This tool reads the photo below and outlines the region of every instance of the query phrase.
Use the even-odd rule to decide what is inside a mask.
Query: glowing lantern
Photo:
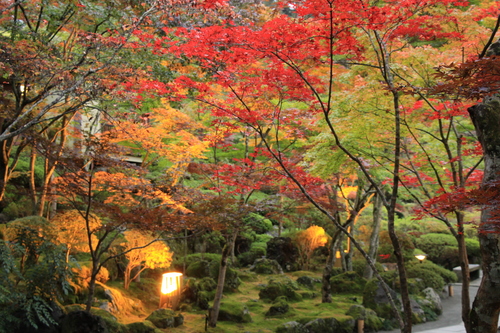
[[[427,256],[426,254],[418,254],[414,256],[420,261],[420,263],[424,262],[422,261],[425,260]]]
[[[169,307],[175,309],[176,309],[180,300],[181,290],[181,278],[183,274],[175,272],[171,272],[163,274],[162,279],[161,291],[159,308],[165,307]]]

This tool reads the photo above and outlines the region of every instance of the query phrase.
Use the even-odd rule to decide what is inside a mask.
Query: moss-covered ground
[[[221,303],[245,305],[249,311],[252,318],[252,323],[239,323],[223,321],[219,321],[216,328],[209,328],[205,331],[205,323],[207,311],[186,307],[189,309],[181,311],[184,318],[184,325],[163,330],[174,333],[187,333],[210,332],[214,333],[245,332],[274,332],[276,328],[283,323],[294,320],[314,319],[324,317],[334,317],[339,320],[348,319],[345,314],[351,305],[361,303],[361,296],[349,294],[334,295],[332,304],[321,304],[320,284],[316,283],[313,290],[301,286],[297,292],[304,295],[303,300],[289,303],[291,309],[287,314],[270,318],[265,315],[272,303],[259,299],[259,293],[263,285],[267,284],[270,278],[282,278],[282,276],[272,275],[258,275],[241,269],[240,273],[244,279],[237,292],[225,293]],[[158,307],[159,297],[159,282],[152,279],[143,279],[138,283],[132,283],[129,291],[122,291],[126,296],[134,301],[136,305],[130,312],[116,315],[120,323],[126,324],[144,320],[152,312]],[[310,272],[295,272],[283,274],[294,281],[299,277],[305,275],[315,278],[319,280],[322,274]],[[121,282],[110,282],[107,286],[120,289]]]

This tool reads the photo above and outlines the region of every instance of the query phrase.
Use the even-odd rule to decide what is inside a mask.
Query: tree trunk
[[[12,139],[8,139],[0,143],[1,153],[2,155],[0,159],[0,202],[4,200],[7,185],[12,173],[12,169],[9,164],[12,150]]]
[[[124,272],[124,289],[128,291],[131,281],[132,267],[129,265],[127,265]]]
[[[97,262],[96,260],[92,260],[92,271],[90,280],[89,284],[87,301],[86,302],[86,307],[85,311],[89,313],[91,309],[95,292],[95,290],[97,275],[99,272],[100,268]]]
[[[231,249],[233,242],[231,238],[223,249],[221,259],[217,286],[212,307],[209,311],[209,321],[208,325],[211,327],[216,327],[221,301],[223,295],[223,291],[224,287],[227,268],[227,262],[231,252]],[[235,231],[232,238],[235,238],[237,234]]]
[[[470,315],[470,296],[469,292],[470,282],[470,277],[469,264],[465,240],[464,229],[464,214],[460,212],[456,212],[457,222],[457,230],[456,237],[458,245],[459,258],[461,270],[462,280],[462,296],[461,300],[462,304],[462,319],[467,333],[471,332],[469,313]]]
[[[485,195],[493,194],[488,203],[484,203],[482,207],[480,224],[478,228],[482,262],[481,266],[483,273],[481,283],[474,301],[470,315],[471,333],[497,333],[498,319],[500,311],[500,234],[498,208],[499,204],[500,174],[500,98],[496,96],[486,99],[482,103],[472,107],[468,110],[475,128],[479,141],[482,145],[484,157],[484,174],[481,188],[485,191]]]
[[[330,280],[332,273],[336,260],[336,253],[340,237],[340,231],[337,231],[333,237],[330,243],[329,255],[326,262],[323,272],[322,279],[322,287],[321,291],[322,295],[322,303],[332,303],[331,289]]]
[[[58,165],[59,159],[62,155],[64,148],[66,144],[67,136],[67,131],[66,129],[70,122],[73,117],[64,116],[61,122],[61,126],[60,130],[56,133],[54,135],[50,140],[53,143],[57,143],[54,147],[54,151],[52,156],[47,156],[50,154],[46,154],[45,158],[44,167],[44,178],[39,197],[37,211],[37,216],[44,216],[45,208],[50,187],[52,183],[55,170]]]
[[[37,157],[36,148],[37,147],[33,146],[31,148],[31,152],[29,168],[29,180],[30,194],[32,201],[33,207],[32,211],[35,212],[36,210],[37,205],[36,186],[35,178],[36,172],[36,163]]]
[[[400,283],[400,290],[403,307],[404,317],[404,327],[400,327],[403,333],[412,333],[412,309],[410,301],[408,284],[404,259],[402,252],[401,245],[395,229],[395,224],[396,206],[398,197],[400,164],[401,150],[401,126],[399,97],[398,92],[393,92],[395,134],[394,141],[395,145],[394,152],[393,183],[389,206],[387,207],[388,215],[388,231],[394,251],[394,254],[396,258]],[[392,87],[392,81],[388,80],[388,85]],[[389,69],[386,73],[390,73]]]
[[[368,255],[372,260],[376,261],[376,256],[378,251],[379,241],[379,236],[381,224],[382,214],[383,202],[379,195],[376,195],[373,207],[373,218],[372,231],[370,239]],[[365,270],[364,274],[364,278],[369,279],[373,278],[373,271],[369,264],[367,264]]]

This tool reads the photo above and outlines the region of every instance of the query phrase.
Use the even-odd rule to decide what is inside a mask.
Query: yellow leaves
[[[198,137],[195,133],[204,131],[203,126],[198,122],[193,121],[190,117],[179,110],[173,108],[168,105],[167,101],[164,101],[164,105],[160,108],[156,108],[148,115],[147,120],[127,119],[120,121],[114,130],[114,135],[113,142],[128,142],[132,143],[142,152],[144,162],[143,166],[147,166],[159,158],[167,159],[172,164],[171,169],[177,168],[188,163],[195,158],[204,158],[204,154],[208,147],[209,142]]]
[[[301,231],[297,234],[295,238],[301,258],[306,269],[314,250],[319,247],[323,246],[327,244],[330,238],[322,227],[311,225],[308,229]]]
[[[93,234],[97,229],[101,227],[101,220],[96,216],[92,214],[88,216],[88,225],[89,229],[87,231],[87,221],[79,210],[66,210],[58,213],[50,222],[57,231],[57,241],[61,244],[67,244],[68,248],[72,248],[78,251],[86,252],[89,251],[88,232],[92,233],[91,239],[93,247],[97,242],[97,237]]]
[[[163,60],[162,62],[161,60],[161,65],[167,68],[171,71],[177,72],[179,74],[187,74],[191,75],[196,74],[197,77],[200,77],[204,75],[199,69],[199,67],[193,64],[183,64],[175,61]]]
[[[356,186],[345,186],[340,188],[340,191],[338,191],[338,196],[341,198],[349,199],[353,199],[356,197],[356,193],[358,189],[358,187]]]
[[[315,225],[314,225],[303,231],[302,231],[298,239],[298,241],[301,245],[309,250],[313,250],[317,248],[325,245],[328,241],[329,237],[323,228]]]
[[[141,265],[145,268],[164,268],[169,267],[172,260],[173,253],[172,253],[167,245],[162,240],[156,240],[156,238],[149,234],[136,230],[126,230],[124,234],[126,241],[121,244],[125,251],[133,250],[125,254],[128,261],[128,265],[132,265],[134,267]]]

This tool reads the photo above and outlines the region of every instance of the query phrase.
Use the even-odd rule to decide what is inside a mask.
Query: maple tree
[[[295,235],[295,239],[299,249],[299,253],[301,257],[302,264],[304,265],[304,269],[307,270],[309,266],[310,260],[314,250],[319,247],[325,245],[328,241],[329,236],[326,234],[324,229],[318,226],[313,225],[305,230],[299,232]]]
[[[165,172],[164,176],[170,178],[173,186],[185,172],[189,163],[195,159],[205,159],[205,154],[209,143],[196,133],[204,130],[204,126],[192,119],[186,114],[168,105],[167,101],[163,99],[161,107],[154,108],[149,112],[141,114],[129,112],[118,113],[109,120],[113,127],[107,132],[111,142],[119,144],[130,149],[129,155],[140,156],[142,168],[147,168],[166,160],[170,165]]]
[[[2,148],[2,158],[0,162],[0,172],[2,179],[0,183],[0,201],[4,198],[6,186],[11,176],[21,152],[35,141],[34,137],[39,133],[46,133],[50,127],[60,121],[66,125],[73,115],[104,95],[109,94],[131,74],[121,69],[117,56],[124,44],[121,38],[131,34],[122,27],[128,20],[131,25],[134,18],[138,18],[137,24],[141,23],[148,9],[135,7],[133,11],[125,3],[105,2],[97,4],[91,2],[69,1],[64,6],[51,1],[15,1],[0,4],[0,43],[3,51],[0,58],[1,96],[2,105],[1,114],[0,144]],[[45,198],[42,194],[41,205]]]
[[[147,234],[138,230],[128,230],[124,232],[125,242],[120,243],[126,260],[124,275],[124,289],[129,290],[130,282],[140,276],[140,273],[146,269],[163,268],[169,267],[172,260],[172,253],[164,242],[156,237]]]
[[[498,19],[489,38],[481,52],[471,53],[465,62],[443,66],[440,70],[438,77],[444,81],[433,90],[437,95],[454,94],[459,102],[463,100],[473,101],[477,103],[467,109],[480,142],[484,159],[484,174],[479,187],[471,189],[465,189],[459,192],[443,196],[438,203],[443,211],[448,212],[458,208],[475,206],[481,208],[481,215],[478,227],[478,237],[480,242],[483,276],[479,289],[472,306],[470,314],[468,332],[494,332],[498,325],[498,316],[500,312],[496,281],[498,273],[496,268],[500,260],[498,244],[498,177],[499,173],[498,154],[499,143],[497,139],[498,124],[497,81],[496,77],[498,72],[497,57],[500,53],[497,48],[498,42],[493,43],[500,24]],[[488,9],[497,7],[494,5]],[[476,101],[482,98],[481,102]]]
[[[32,187],[31,196],[41,216],[52,173],[57,163],[57,156],[41,141],[51,142],[55,145],[64,146],[64,131],[76,114],[94,113],[95,119],[114,105],[116,101],[129,101],[133,107],[139,107],[146,97],[166,94],[164,81],[168,80],[168,70],[152,64],[157,56],[153,46],[143,40],[159,26],[172,25],[177,17],[185,12],[187,1],[177,0],[142,3],[125,1],[104,1],[72,0],[62,4],[56,1],[21,1],[1,2],[0,7],[0,43],[2,51],[0,58],[1,95],[0,124],[0,144],[2,151],[0,162],[0,201],[4,200],[5,190],[23,150],[32,147],[32,151],[41,150],[32,156],[32,160],[39,154],[46,159],[46,176],[38,200]],[[215,17],[219,8],[209,9],[206,4],[189,2],[189,9],[198,13],[192,16],[203,20]],[[206,8],[203,14],[198,8]],[[55,136],[55,131],[61,134]]]
[[[90,270],[89,295],[86,305],[86,310],[90,311],[98,273],[106,262],[136,249],[145,248],[157,240],[131,248],[119,253],[110,254],[109,250],[114,241],[120,237],[121,231],[135,228],[146,231],[164,230],[170,232],[178,231],[185,226],[177,220],[176,212],[190,212],[185,208],[163,189],[163,184],[152,185],[150,181],[144,177],[144,173],[139,167],[119,160],[120,150],[103,138],[89,136],[83,144],[86,149],[83,154],[80,150],[74,151],[75,157],[67,152],[60,161],[61,173],[54,181],[53,195],[58,197],[58,201],[63,205],[68,205],[78,213],[84,221],[85,232],[92,263]],[[94,229],[92,223],[94,214],[104,222],[98,227]]]
[[[53,217],[50,221],[51,225],[57,230],[56,236],[58,243],[66,245],[66,261],[68,264],[71,251],[89,252],[89,242],[86,230],[86,222],[78,210],[68,210],[66,211],[60,212]],[[101,221],[95,216],[89,216],[90,221],[89,226],[92,231],[91,242],[93,247],[97,242],[97,238],[93,232],[93,231],[98,229],[101,225]]]

